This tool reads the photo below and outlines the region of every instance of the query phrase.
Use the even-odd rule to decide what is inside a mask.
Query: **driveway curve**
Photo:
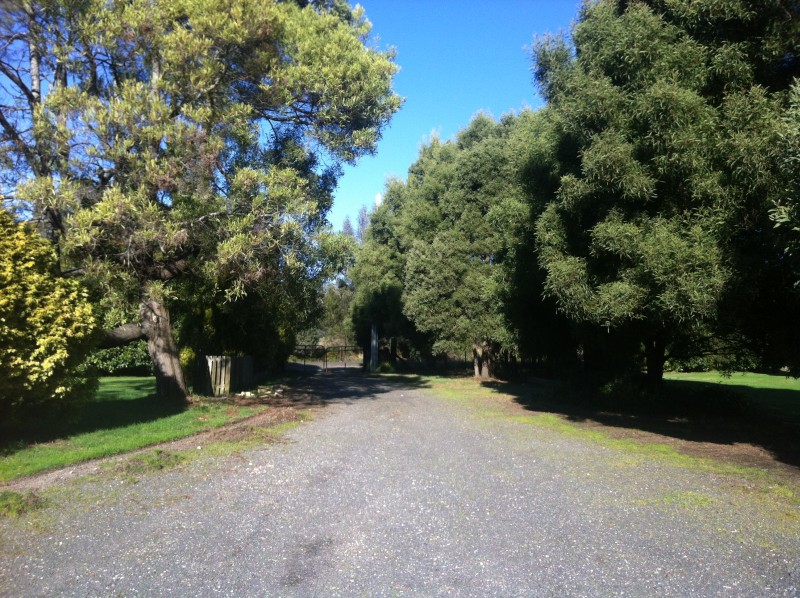
[[[655,460],[632,459],[626,451],[511,418],[493,417],[462,401],[439,397],[421,384],[393,383],[351,372],[310,377],[302,390],[327,404],[312,421],[289,432],[285,441],[224,458],[198,460],[176,469],[144,477],[136,485],[117,479],[87,482],[65,489],[47,512],[32,520],[29,531],[20,524],[0,526],[0,596],[239,596],[795,596],[800,594],[800,512],[795,505],[776,511],[762,500],[731,485],[725,475]]]

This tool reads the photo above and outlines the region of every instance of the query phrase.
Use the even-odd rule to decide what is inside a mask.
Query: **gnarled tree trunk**
[[[152,360],[157,384],[157,394],[158,398],[180,401],[187,401],[188,393],[184,378],[177,348],[172,332],[168,308],[161,302],[154,299],[144,299],[141,304],[142,329],[147,342],[148,350]]]
[[[148,299],[142,301],[140,311],[141,323],[129,323],[107,331],[98,348],[107,348],[123,346],[138,340],[146,340],[157,383],[157,396],[162,399],[181,401],[186,401],[188,395],[177,348],[172,332],[168,308],[158,300]]]

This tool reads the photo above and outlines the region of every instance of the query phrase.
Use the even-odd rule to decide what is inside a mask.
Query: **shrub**
[[[375,371],[378,373],[396,373],[396,368],[392,363],[388,362],[382,362],[378,364],[378,365]]]
[[[100,375],[152,375],[152,360],[148,352],[146,342],[142,340],[120,347],[116,347],[94,351],[86,361],[95,368]]]
[[[0,209],[0,365],[0,426],[7,427],[27,425],[34,421],[39,425],[52,421],[60,421],[77,403],[91,395],[95,383],[83,363],[92,343],[95,321],[86,292],[77,281],[57,276],[56,256],[50,243],[14,220],[8,212]]]

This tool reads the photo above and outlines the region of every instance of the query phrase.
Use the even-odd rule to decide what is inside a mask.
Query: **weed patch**
[[[10,491],[0,491],[0,517],[9,517],[16,518],[26,513],[41,509],[46,505],[46,500],[34,493],[21,493]]]
[[[134,475],[170,469],[179,465],[188,459],[183,453],[177,452],[173,452],[157,449],[148,453],[132,457],[117,466],[117,470],[125,474]]]

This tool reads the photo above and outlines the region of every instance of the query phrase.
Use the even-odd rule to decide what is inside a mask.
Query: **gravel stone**
[[[424,388],[404,387],[349,371],[314,376],[303,391],[322,398],[327,405],[313,420],[289,432],[285,441],[221,459],[206,458],[129,483],[117,479],[76,483],[57,499],[44,532],[22,529],[20,523],[0,525],[0,595],[41,597],[382,596],[800,596],[800,513],[796,508],[780,517],[755,496],[733,490],[723,476],[647,459],[633,466],[622,451],[511,419],[480,417],[465,403],[439,399]]]

